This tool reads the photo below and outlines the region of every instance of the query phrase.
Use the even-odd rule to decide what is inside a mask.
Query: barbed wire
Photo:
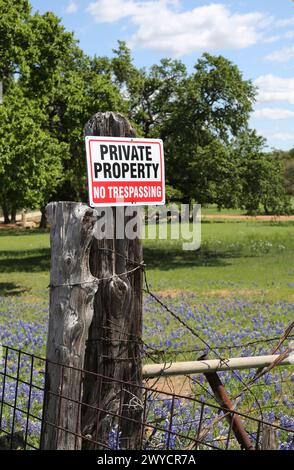
[[[116,278],[122,278],[134,275],[140,270],[143,274],[144,284],[143,291],[173,318],[185,329],[191,333],[203,346],[199,347],[183,349],[167,348],[163,350],[150,345],[141,338],[137,337],[133,334],[122,330],[120,324],[113,322],[107,325],[101,325],[101,335],[94,338],[89,338],[86,342],[100,342],[113,344],[113,338],[107,337],[107,331],[119,334],[115,340],[116,346],[119,342],[126,345],[133,343],[139,347],[138,356],[134,356],[125,355],[126,348],[122,348],[118,353],[113,356],[110,354],[102,354],[102,358],[129,362],[127,361],[140,359],[144,356],[154,362],[160,357],[163,361],[162,375],[160,373],[156,379],[155,384],[163,377],[163,373],[174,362],[173,359],[165,359],[167,355],[174,357],[178,357],[179,355],[196,353],[201,355],[197,360],[208,358],[208,354],[212,354],[219,359],[220,363],[227,365],[229,370],[234,378],[241,384],[241,389],[233,396],[235,410],[240,403],[243,395],[246,391],[251,395],[263,420],[263,414],[262,407],[254,390],[255,383],[262,377],[271,370],[289,354],[290,350],[289,348],[279,354],[278,358],[271,364],[267,367],[258,370],[253,378],[243,379],[240,374],[230,367],[229,358],[224,356],[223,353],[239,349],[249,348],[253,346],[256,349],[260,345],[269,344],[275,341],[279,342],[273,349],[272,354],[275,354],[283,345],[286,339],[294,338],[294,336],[291,332],[294,327],[294,321],[289,325],[284,333],[281,337],[277,336],[266,338],[253,339],[243,343],[238,344],[217,346],[213,345],[204,337],[200,334],[165,302],[156,294],[151,290],[147,276],[146,266],[143,261],[139,262],[128,257],[111,248],[99,247],[96,246],[96,250],[100,251],[109,252],[125,260],[126,264],[130,264],[135,267],[120,273],[115,273],[109,276],[100,278],[94,278],[90,282],[54,285],[49,285],[50,289],[63,286],[68,287],[84,284],[98,284],[110,281]],[[194,378],[193,383],[198,385],[207,395],[214,399],[217,399],[202,383]],[[191,379],[191,377],[185,374],[185,377]],[[222,418],[226,418],[226,412]],[[172,380],[170,385],[172,388]]]
[[[176,320],[202,342],[207,348],[203,356],[207,357],[208,353],[211,352],[219,359],[221,364],[223,363],[227,365],[232,374],[243,386],[242,390],[235,396],[231,399],[237,400],[241,398],[245,391],[249,392],[252,396],[260,413],[261,419],[263,419],[263,415],[262,408],[256,394],[252,391],[252,387],[258,379],[270,371],[292,351],[288,348],[283,352],[279,356],[274,362],[267,367],[259,371],[254,378],[244,381],[241,376],[234,371],[234,369],[230,368],[228,363],[228,359],[222,357],[218,351],[221,348],[213,347],[193,328],[186,322],[155,294],[150,289],[147,277],[146,269],[143,270],[144,275],[145,287],[144,291],[164,309]],[[284,333],[281,337],[268,338],[266,342],[269,342],[278,340],[278,344],[273,350],[272,354],[274,354],[283,344],[287,338],[294,337],[294,335],[289,335],[294,327],[294,322],[292,322],[286,329]],[[261,339],[248,342],[246,345],[242,344],[237,347],[242,348],[247,347],[251,344],[256,344],[265,342]],[[236,349],[236,345],[233,346],[222,346],[221,351]],[[198,351],[203,353],[203,348],[199,348]],[[238,407],[238,402],[236,402],[234,409]]]

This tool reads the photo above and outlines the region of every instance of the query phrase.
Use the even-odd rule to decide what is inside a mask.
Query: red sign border
[[[163,145],[163,141],[160,139],[146,139],[142,140],[135,138],[125,138],[122,140],[119,138],[107,138],[104,136],[99,137],[91,136],[86,136],[85,139],[88,146],[89,154],[90,158],[90,176],[89,173],[89,168],[88,170],[88,184],[90,200],[90,206],[93,207],[118,206],[155,205],[165,205],[165,191],[164,168]],[[94,188],[92,159],[91,142],[107,142],[120,143],[133,142],[137,143],[159,145],[160,159],[160,165],[161,177],[160,181],[163,193],[163,199],[159,202],[148,202],[142,203],[138,202],[128,203],[123,202],[109,203],[94,203],[94,197],[93,192]],[[141,180],[133,181],[129,181],[129,180],[125,182],[137,182]],[[91,175],[91,182],[89,179]]]

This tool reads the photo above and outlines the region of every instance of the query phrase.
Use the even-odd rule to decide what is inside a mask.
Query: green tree
[[[291,149],[288,153],[288,157],[287,157],[283,159],[284,167],[285,188],[288,195],[294,196],[294,149]]]
[[[267,214],[274,214],[287,213],[289,210],[289,200],[286,196],[283,173],[283,162],[273,154],[265,152],[265,139],[257,135],[255,131],[249,131],[241,134],[235,145],[235,151],[239,157],[240,161],[240,176],[242,180],[242,191],[240,199],[240,206],[246,209],[249,214],[255,214],[263,210]]]
[[[17,209],[28,207],[40,207],[60,184],[63,176],[61,161],[61,154],[68,154],[68,148],[66,144],[62,145],[43,130],[41,125],[45,118],[40,111],[36,103],[24,97],[19,86],[17,85],[10,89],[10,93],[5,95],[3,104],[0,108],[0,177],[1,181],[0,194],[0,203],[7,224],[10,212],[14,219]]]
[[[48,132],[61,143],[66,143],[69,147],[69,155],[62,159],[65,177],[62,183],[54,197],[58,199],[75,200],[86,200],[86,176],[83,129],[85,122],[96,112],[109,110],[122,111],[124,104],[117,86],[111,82],[111,77],[107,71],[107,61],[89,58],[79,47],[72,34],[66,31],[58,18],[50,12],[43,15],[36,14],[31,17],[30,22],[32,28],[36,33],[31,49],[31,55],[28,59],[29,67],[29,72],[22,81],[25,88],[27,96],[38,101],[40,107],[46,118],[43,124],[44,128]]]
[[[281,160],[283,164],[284,168],[284,175],[285,189],[287,194],[293,197],[294,193],[294,148],[287,151],[286,151],[278,149],[273,149],[272,153],[274,157]]]
[[[181,61],[168,59],[162,59],[159,65],[153,65],[148,71],[146,68],[138,69],[134,66],[130,51],[123,41],[119,41],[118,48],[113,51],[115,55],[111,61],[111,64],[114,76],[114,80],[127,100],[129,111],[129,118],[135,123],[138,130],[145,138],[150,137],[156,137],[160,136],[162,126],[171,114],[179,99],[179,91],[182,81],[187,75],[186,67]]]
[[[10,0],[5,4],[4,15],[0,20],[2,45],[6,52],[0,56],[0,70],[5,77],[4,94],[5,98],[5,110],[10,116],[17,106],[14,101],[15,89],[10,97],[10,89],[17,88],[22,97],[25,109],[33,105],[42,143],[46,137],[55,147],[55,153],[52,159],[56,162],[57,155],[60,161],[57,167],[63,166],[63,178],[58,185],[52,184],[48,198],[86,200],[86,174],[84,148],[83,127],[86,121],[96,112],[109,110],[124,111],[124,103],[117,85],[113,83],[114,77],[113,71],[109,69],[109,61],[95,58],[91,60],[79,47],[72,33],[67,32],[54,13],[32,14],[28,2],[14,2]],[[28,160],[34,156],[37,132],[35,127],[26,126],[28,140],[25,155]],[[6,207],[13,211],[16,203],[16,193],[8,191],[9,178],[6,182],[5,200]],[[9,131],[15,140],[18,132],[13,126],[17,123],[13,119]],[[32,196],[31,204],[26,199],[26,204],[35,206],[35,196]],[[48,199],[41,197],[43,211]],[[2,131],[8,132],[3,121],[0,125]],[[36,172],[31,174],[31,181],[39,176]],[[13,201],[8,199],[13,193]],[[32,146],[30,152],[29,145],[30,140]],[[37,179],[34,184],[39,187]],[[32,109],[28,116],[32,116]],[[9,167],[5,167],[6,173]]]
[[[256,135],[247,129],[249,116],[254,102],[256,91],[251,81],[245,80],[237,66],[222,56],[203,55],[195,66],[195,72],[189,75],[182,61],[166,59],[148,69],[136,69],[130,51],[123,41],[119,41],[113,57],[89,57],[82,52],[73,34],[66,31],[54,13],[32,14],[28,0],[0,0],[0,77],[4,82],[4,105],[2,109],[0,129],[2,143],[0,169],[4,182],[0,202],[5,210],[14,212],[22,204],[44,206],[50,198],[86,200],[86,177],[83,130],[84,123],[97,111],[113,110],[126,113],[143,137],[162,137],[165,142],[167,181],[170,198],[182,195],[183,202],[194,200],[201,203],[215,202],[219,207],[235,207],[240,204],[253,212],[261,203],[267,211],[280,210],[284,203],[277,159],[266,155]],[[24,174],[32,174],[26,190],[15,188],[12,170],[16,156],[21,160],[18,166]],[[47,180],[35,169],[37,160],[41,161],[40,146],[44,149],[44,163],[40,166],[51,170]],[[291,180],[291,162],[285,172]],[[50,157],[55,166],[50,168]]]
[[[165,146],[167,175],[169,183],[183,192],[185,202],[189,202],[193,199],[200,203],[215,202],[221,206],[225,204],[229,207],[234,206],[237,202],[236,189],[240,190],[240,184],[235,171],[235,158],[229,150],[230,144],[239,133],[246,128],[255,97],[255,89],[251,82],[244,80],[238,67],[222,56],[212,56],[204,53],[195,66],[195,73],[182,80],[178,89],[178,98],[173,107],[173,111],[162,127],[161,135],[165,141]]]
[[[0,78],[3,82],[4,93],[8,91],[13,82],[15,76],[19,76],[26,72],[26,58],[25,60],[26,51],[30,47],[31,35],[31,29],[29,23],[31,8],[28,0],[0,0]]]

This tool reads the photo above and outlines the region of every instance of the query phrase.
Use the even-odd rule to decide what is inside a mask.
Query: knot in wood
[[[115,276],[109,283],[109,293],[113,309],[112,310],[115,315],[115,311],[119,315],[126,308],[126,304],[129,302],[131,293],[130,288],[128,281],[125,281],[118,276]]]
[[[65,264],[65,268],[67,268],[69,270],[74,269],[74,264],[75,258],[73,254],[73,253],[64,252],[63,260]]]

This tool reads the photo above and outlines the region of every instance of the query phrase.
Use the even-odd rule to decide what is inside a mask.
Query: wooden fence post
[[[89,439],[93,439],[99,442],[98,446],[87,440],[82,444],[84,449],[103,448],[108,447],[111,434],[118,441],[112,445],[125,449],[134,449],[140,447],[141,431],[140,421],[142,412],[141,397],[142,371],[141,354],[142,320],[142,272],[140,268],[142,261],[142,247],[139,239],[130,240],[126,238],[116,239],[116,227],[125,228],[128,219],[124,214],[117,220],[115,207],[107,211],[111,216],[107,220],[112,236],[108,239],[97,239],[93,242],[90,255],[91,273],[100,280],[94,303],[94,317],[89,331],[85,359],[85,369],[101,375],[97,377],[86,373],[83,391],[83,401],[102,410],[94,413],[92,409],[85,407],[82,411],[82,433]],[[135,137],[135,133],[129,123],[122,115],[110,112],[96,114],[85,126],[85,136]],[[132,385],[123,384],[119,381],[128,382]],[[126,271],[133,271],[126,275]],[[119,419],[113,415],[120,415]]]
[[[54,202],[47,206],[47,215],[51,228],[51,259],[49,327],[46,359],[45,396],[41,444],[41,448],[50,450],[59,449],[76,450],[81,449],[80,426],[81,406],[73,400],[79,401],[81,397],[82,376],[81,372],[69,367],[83,368],[84,360],[85,344],[89,327],[93,316],[93,305],[94,295],[97,289],[97,281],[92,275],[89,268],[89,255],[90,247],[93,237],[93,230],[97,217],[97,213],[85,204],[70,202]],[[52,364],[52,361],[63,365]]]

